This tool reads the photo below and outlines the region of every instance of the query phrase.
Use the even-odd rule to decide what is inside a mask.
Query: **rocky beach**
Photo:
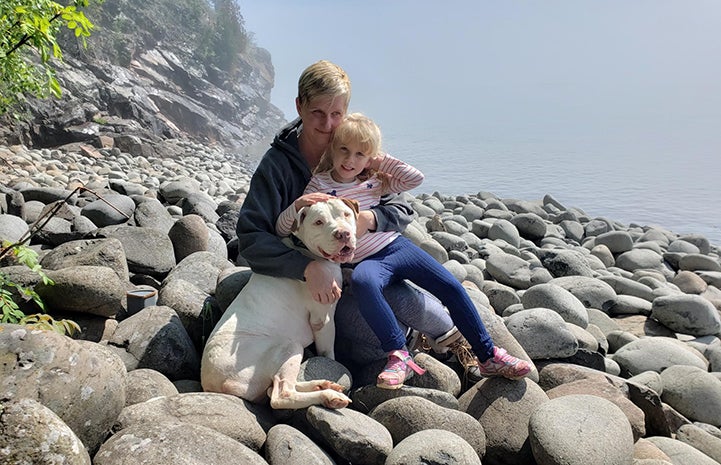
[[[203,392],[198,380],[203,344],[215,322],[249,278],[250,271],[237,256],[235,225],[255,163],[250,157],[228,157],[223,149],[175,139],[152,145],[131,136],[118,136],[51,149],[30,149],[22,145],[1,146],[0,239],[16,243],[32,234],[29,245],[39,253],[42,268],[55,284],[49,285],[7,256],[0,263],[0,272],[13,282],[35,287],[53,318],[69,318],[83,329],[72,337],[10,324],[0,325],[0,456],[2,463],[129,464],[377,464],[700,465],[721,463],[721,265],[718,246],[700,235],[679,235],[669,230],[586,215],[581,208],[564,205],[550,193],[540,200],[501,199],[486,191],[451,197],[436,192],[407,197],[418,215],[404,234],[446,266],[466,287],[495,342],[535,365],[530,377],[518,381],[490,378],[471,383],[453,360],[431,353],[418,352],[415,361],[428,371],[394,392],[372,386],[378,363],[352,369],[309,352],[300,377],[332,379],[345,387],[353,402],[347,409],[329,410],[318,406],[296,411],[276,411],[229,396]],[[128,291],[150,290],[148,302],[128,298]],[[41,218],[42,228],[29,230]]]

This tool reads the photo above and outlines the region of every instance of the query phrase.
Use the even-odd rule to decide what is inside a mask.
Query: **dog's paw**
[[[331,390],[327,390],[323,392],[322,402],[326,408],[337,409],[344,408],[348,406],[348,404],[352,402],[344,393],[336,392]]]

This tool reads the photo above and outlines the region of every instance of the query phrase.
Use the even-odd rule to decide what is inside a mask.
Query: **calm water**
[[[459,194],[489,191],[502,198],[537,200],[549,193],[564,205],[580,208],[592,217],[601,216],[627,224],[658,225],[679,234],[696,233],[705,235],[713,244],[721,245],[721,158],[716,147],[694,143],[694,152],[690,154],[685,136],[677,134],[633,139],[612,140],[580,135],[564,135],[556,138],[540,137],[530,140],[521,140],[512,136],[494,136],[477,129],[456,127],[444,130],[438,128],[401,130],[387,124],[384,128],[384,147],[390,153],[411,163],[426,174],[426,181],[414,193],[438,191],[445,194]]]

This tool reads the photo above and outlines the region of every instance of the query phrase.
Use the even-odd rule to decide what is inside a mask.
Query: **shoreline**
[[[0,144],[0,171],[8,186],[18,182],[28,182],[36,187],[49,187],[71,189],[82,183],[94,188],[102,188],[109,172],[114,180],[138,184],[151,191],[157,191],[161,183],[172,180],[174,176],[187,176],[200,181],[202,191],[214,198],[218,203],[228,200],[235,202],[243,200],[253,171],[263,153],[261,149],[268,141],[259,142],[242,154],[191,142],[167,140],[167,153],[149,157],[142,154],[148,150],[141,150],[135,155],[123,152],[116,147],[97,148],[87,144],[71,144],[67,147],[34,149],[23,146],[9,146]],[[545,192],[570,208],[574,208],[593,218],[604,218],[629,228],[653,228],[662,229],[677,235],[703,235],[716,248],[721,247],[721,229],[716,236],[697,230],[680,231],[672,228],[661,222],[650,223],[634,219],[627,222],[610,214],[589,214],[584,205],[572,205],[554,192]],[[483,189],[462,194],[451,194],[438,189],[425,189],[421,186],[410,193],[415,196],[439,194],[446,197],[471,196],[486,193],[502,200],[519,200],[540,204],[542,199],[527,199],[520,196],[498,196],[496,192]]]

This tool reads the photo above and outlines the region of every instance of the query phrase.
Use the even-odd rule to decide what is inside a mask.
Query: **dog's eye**
[[[344,212],[344,216],[346,217],[350,217],[352,215],[348,212]]]
[[[319,226],[323,224],[323,221],[319,219],[320,220],[316,220],[314,224],[317,226]]]

